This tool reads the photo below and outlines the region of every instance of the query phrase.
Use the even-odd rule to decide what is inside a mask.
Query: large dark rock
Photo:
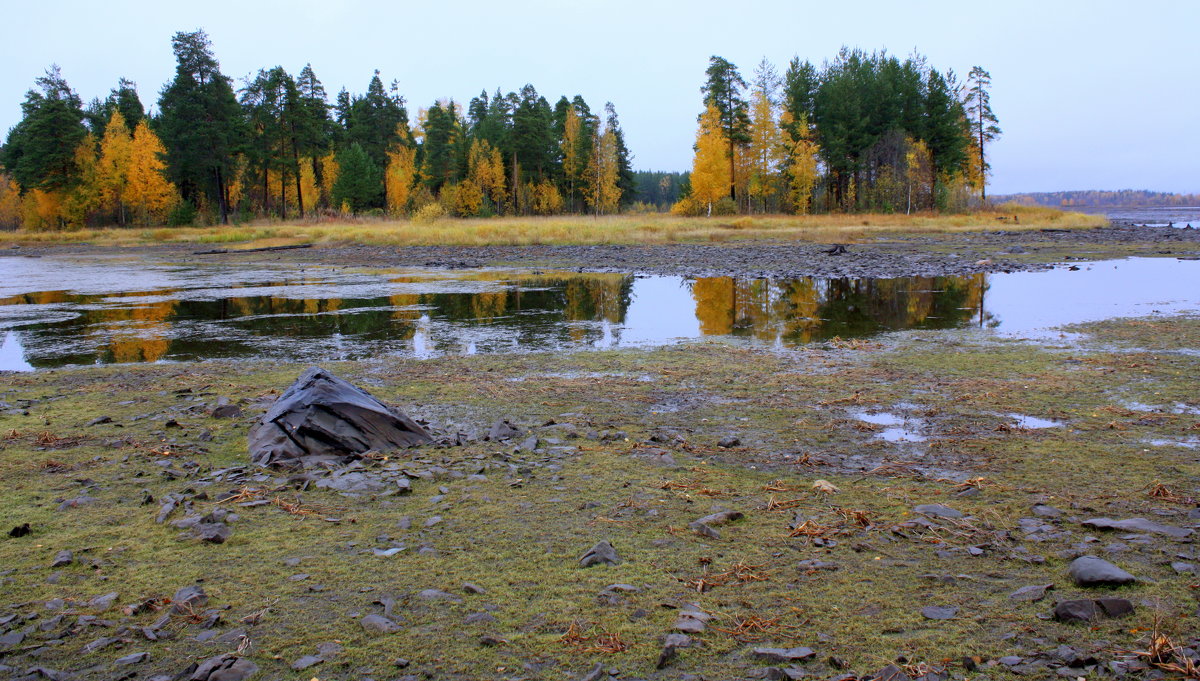
[[[318,367],[312,367],[304,372],[249,432],[249,448],[252,461],[262,466],[295,467],[347,463],[370,451],[383,451],[429,443],[432,439],[421,426],[398,410],[389,407],[366,392]]]
[[[1073,560],[1068,571],[1078,586],[1116,586],[1133,583],[1138,581],[1136,577],[1109,562],[1094,556],[1083,556]]]

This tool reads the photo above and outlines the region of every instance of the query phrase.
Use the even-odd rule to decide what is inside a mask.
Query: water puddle
[[[886,427],[875,433],[875,437],[890,442],[923,442],[928,439],[918,431],[925,425],[922,420],[910,417],[906,417],[888,412],[869,412],[865,410],[852,409],[848,411],[850,416],[866,423]]]
[[[1064,422],[1015,413],[1009,413],[1004,415],[1014,420],[1017,427],[1023,429],[1041,429],[1062,427]]]
[[[114,257],[0,257],[0,371],[25,371],[71,365],[243,358],[311,362],[393,356],[424,358],[448,355],[652,346],[707,336],[747,338],[782,347],[836,338],[853,338],[906,329],[984,328],[1033,336],[1057,325],[1120,316],[1175,313],[1200,307],[1200,262],[1165,259],[1140,259],[1092,263],[1077,271],[876,279],[681,277],[500,269],[448,270],[421,267],[370,272],[335,266],[244,264],[184,266]]]

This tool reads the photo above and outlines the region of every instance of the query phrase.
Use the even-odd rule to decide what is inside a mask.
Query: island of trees
[[[176,33],[172,42],[177,64],[175,77],[162,88],[153,115],[147,114],[133,82],[122,79],[106,98],[85,104],[53,66],[26,95],[21,118],[0,148],[0,227],[40,230],[81,227],[208,224],[267,217],[290,219],[333,214],[428,218],[571,213],[610,214],[626,209],[669,210],[682,215],[840,211],[904,212],[963,209],[985,197],[986,146],[1000,132],[989,104],[987,72],[976,66],[964,83],[927,65],[925,59],[845,49],[820,68],[794,58],[781,77],[765,58],[748,85],[734,64],[714,55],[706,73],[692,172],[636,172],[613,104],[595,112],[581,96],[561,97],[553,106],[531,84],[508,94],[482,92],[465,105],[441,99],[411,116],[395,82],[386,87],[377,70],[363,94],[337,93],[332,102],[309,64],[295,77],[279,66],[259,71],[237,87],[223,74],[204,31]]]

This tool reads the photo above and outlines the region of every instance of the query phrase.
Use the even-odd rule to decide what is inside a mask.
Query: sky
[[[718,54],[737,65],[748,80],[764,56],[782,72],[793,56],[820,64],[844,45],[905,56],[916,50],[937,68],[964,75],[976,64],[988,69],[993,79],[992,104],[1004,134],[988,149],[993,170],[988,193],[1130,188],[1200,194],[1200,0],[943,2],[922,0],[830,3],[805,0],[777,1],[537,0],[422,2],[348,0],[208,0],[203,3],[57,0],[49,3],[0,0],[0,129],[5,132],[18,121],[25,93],[50,64],[58,63],[67,81],[86,100],[105,96],[121,76],[136,82],[144,104],[151,108],[175,70],[170,40],[175,31],[205,29],[224,73],[239,83],[259,69],[281,65],[295,75],[309,62],[332,96],[343,87],[361,94],[376,68],[386,82],[397,80],[411,112],[447,96],[464,103],[484,89],[514,91],[531,82],[549,101],[581,93],[595,112],[609,100],[616,106],[637,170],[689,170],[708,57]]]

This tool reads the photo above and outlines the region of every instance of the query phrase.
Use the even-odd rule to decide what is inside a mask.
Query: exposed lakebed
[[[370,358],[388,355],[424,358],[442,355],[650,346],[705,336],[733,336],[784,346],[836,338],[852,338],[905,329],[987,328],[1023,336],[1061,325],[1116,317],[1182,312],[1200,307],[1200,262],[1170,258],[1136,258],[1057,267],[1044,271],[925,277],[867,278],[817,278],[692,277],[501,268],[412,268],[370,269],[304,264],[242,263],[205,265],[139,261],[118,256],[56,257],[0,259],[0,336],[0,370],[29,370],[71,365],[236,358],[311,361]]]

